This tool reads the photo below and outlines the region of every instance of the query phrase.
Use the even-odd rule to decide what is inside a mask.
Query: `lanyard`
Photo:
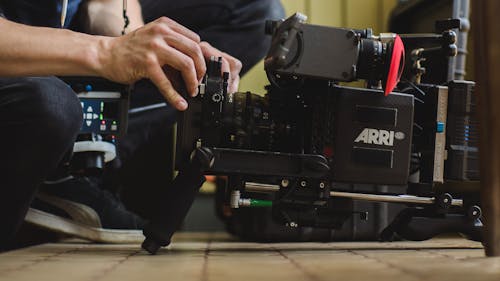
[[[122,31],[122,35],[125,35],[126,29],[128,26],[130,22],[130,21],[127,14],[127,0],[123,0],[123,12],[124,26]]]
[[[62,4],[61,19],[61,28],[64,28],[67,14],[68,4],[68,0],[62,0]]]

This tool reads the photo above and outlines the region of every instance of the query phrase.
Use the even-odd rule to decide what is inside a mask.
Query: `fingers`
[[[239,83],[239,74],[243,65],[240,61],[228,54],[220,51],[212,46],[206,42],[201,42],[200,45],[202,52],[206,58],[213,56],[218,57],[222,57],[222,71],[230,73],[230,76],[228,90],[231,93],[237,91]]]
[[[231,93],[237,92],[239,86],[240,78],[239,74],[242,68],[242,63],[238,60],[231,56],[226,53],[222,53],[225,55],[224,57],[229,63],[231,70],[231,75],[232,81],[229,85],[229,87],[228,91]]]
[[[199,45],[199,36],[193,32],[177,23],[165,17],[157,20],[151,28],[154,36],[161,36],[161,39],[157,38],[151,42],[151,46],[154,50],[162,65],[169,65],[181,72],[185,82],[186,88],[191,95],[196,95],[199,82],[202,78],[206,71],[206,66],[202,51]]]
[[[201,48],[198,43],[184,36],[180,36],[179,34],[169,34],[164,36],[165,41],[171,46],[176,49],[180,51],[189,57],[193,60],[197,76],[197,80],[200,81],[205,73],[206,71],[206,65]]]
[[[161,66],[168,65],[181,72],[184,81],[188,92],[192,96],[196,96],[197,92],[199,81],[193,60],[188,56],[174,48],[171,47],[165,44],[158,46],[161,50],[159,57]]]
[[[228,91],[229,93],[233,93],[238,92],[239,84],[240,80],[240,76],[238,75],[233,79],[233,83],[227,88],[229,88]]]
[[[163,72],[162,67],[167,65],[177,70],[181,73],[183,79],[186,86],[186,90],[193,96],[197,95],[199,82],[205,74],[206,70],[205,58],[213,56],[222,58],[222,72],[229,72],[228,91],[231,93],[237,91],[239,82],[239,76],[242,66],[241,62],[228,54],[220,51],[205,42],[200,42],[200,36],[172,20],[165,17],[162,17],[146,27],[144,37],[148,37],[152,40],[147,40],[146,50],[150,53],[146,55],[146,63],[147,75],[151,80],[159,89],[168,102],[178,109],[184,111],[187,107],[187,103],[174,88],[167,75]],[[141,42],[140,33],[137,38],[135,42]]]
[[[187,103],[179,94],[174,88],[171,83],[166,76],[159,64],[152,64],[148,72],[150,80],[153,82],[162,94],[169,104],[173,105],[176,109],[181,111],[186,110],[188,106]]]

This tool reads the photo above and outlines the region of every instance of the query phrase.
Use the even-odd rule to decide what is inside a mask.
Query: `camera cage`
[[[273,36],[270,50],[265,60],[265,68],[270,84],[265,97],[249,93],[227,93],[228,73],[221,73],[221,59],[211,58],[197,98],[188,98],[190,108],[178,115],[176,165],[180,171],[170,191],[193,194],[203,181],[202,174],[226,175],[228,179],[224,192],[224,204],[235,212],[244,207],[271,207],[273,220],[293,228],[304,226],[322,228],[339,229],[352,212],[352,201],[362,201],[396,203],[408,206],[380,233],[380,239],[389,241],[398,237],[414,240],[425,240],[445,231],[458,231],[475,240],[481,240],[481,210],[476,189],[478,185],[475,138],[473,81],[450,81],[447,86],[419,84],[418,76],[423,74],[418,64],[408,64],[414,71],[405,71],[404,81],[395,86],[403,73],[404,41],[420,42],[426,46],[416,57],[414,50],[406,50],[416,61],[425,59],[425,53],[439,51],[445,56],[452,56],[455,39],[452,30],[456,21],[442,22],[446,29],[440,34],[403,35],[385,34],[374,36],[369,29],[359,30],[318,26],[305,24],[305,16],[297,13],[285,21],[268,23],[265,31]],[[144,231],[146,238],[142,247],[151,253],[170,243],[170,238],[189,208],[173,209],[166,203],[158,212],[176,214],[153,219]],[[341,187],[357,183],[365,183],[406,188],[406,192],[352,192]],[[367,88],[342,87],[337,83],[360,79],[367,79]],[[257,194],[269,194],[264,200]],[[363,42],[372,47],[362,49]],[[189,205],[193,200],[184,200]]]

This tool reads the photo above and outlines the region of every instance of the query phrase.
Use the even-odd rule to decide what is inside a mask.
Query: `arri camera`
[[[170,243],[170,238],[184,217],[205,174],[225,175],[228,179],[221,196],[225,217],[236,216],[246,208],[267,208],[274,222],[291,228],[341,229],[345,221],[360,211],[353,208],[354,202],[365,201],[397,203],[405,207],[379,235],[382,240],[403,239],[424,240],[446,231],[460,232],[475,240],[480,240],[481,212],[478,201],[477,124],[475,117],[474,82],[450,81],[441,85],[420,84],[420,76],[426,72],[423,64],[426,54],[438,52],[445,56],[456,55],[456,35],[452,30],[459,22],[452,20],[438,22],[439,33],[404,35],[389,34],[373,35],[370,29],[361,30],[318,26],[304,23],[306,17],[298,13],[285,20],[268,22],[266,32],[272,36],[272,43],[265,60],[265,69],[270,83],[264,96],[247,92],[227,93],[228,73],[221,73],[221,59],[213,58],[208,64],[208,69],[196,98],[188,98],[190,108],[181,114],[178,122],[176,163],[179,173],[172,188],[172,198],[158,209],[158,218],[151,221],[144,231],[146,239],[142,247],[152,253]],[[341,82],[350,82],[358,79],[366,80],[366,88],[342,86]],[[385,186],[385,188],[353,191],[352,185]],[[408,39],[416,49],[407,50],[404,46]]]

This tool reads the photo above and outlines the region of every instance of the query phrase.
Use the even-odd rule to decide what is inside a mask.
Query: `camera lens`
[[[357,68],[357,74],[358,78],[365,79],[369,81],[374,81],[383,80],[385,71],[385,65],[387,49],[387,45],[377,40],[365,39],[361,39],[360,43],[360,47],[358,63]]]
[[[282,100],[277,101],[271,97],[271,95],[262,96],[248,92],[243,93],[235,93],[224,100],[223,116],[222,123],[222,146],[237,149],[245,149],[269,151],[292,152],[299,151],[296,145],[298,137],[296,127],[296,122],[293,118],[298,118],[297,114],[290,112],[283,108]],[[296,108],[304,106],[298,103],[295,96],[286,95],[285,100],[289,100],[297,103]],[[286,94],[281,92],[274,95]],[[284,108],[290,108],[288,105]]]
[[[264,97],[248,92],[243,93],[235,93],[225,99],[224,109],[223,126],[225,146],[240,149],[267,149],[270,142],[271,131],[271,122],[269,116],[268,103]]]
[[[357,77],[373,83],[376,82],[381,81],[384,89],[385,95],[389,94],[394,88],[399,80],[403,71],[404,65],[404,46],[400,37],[395,35],[394,40],[386,43],[383,43],[377,40],[367,39],[361,39],[357,70]]]

